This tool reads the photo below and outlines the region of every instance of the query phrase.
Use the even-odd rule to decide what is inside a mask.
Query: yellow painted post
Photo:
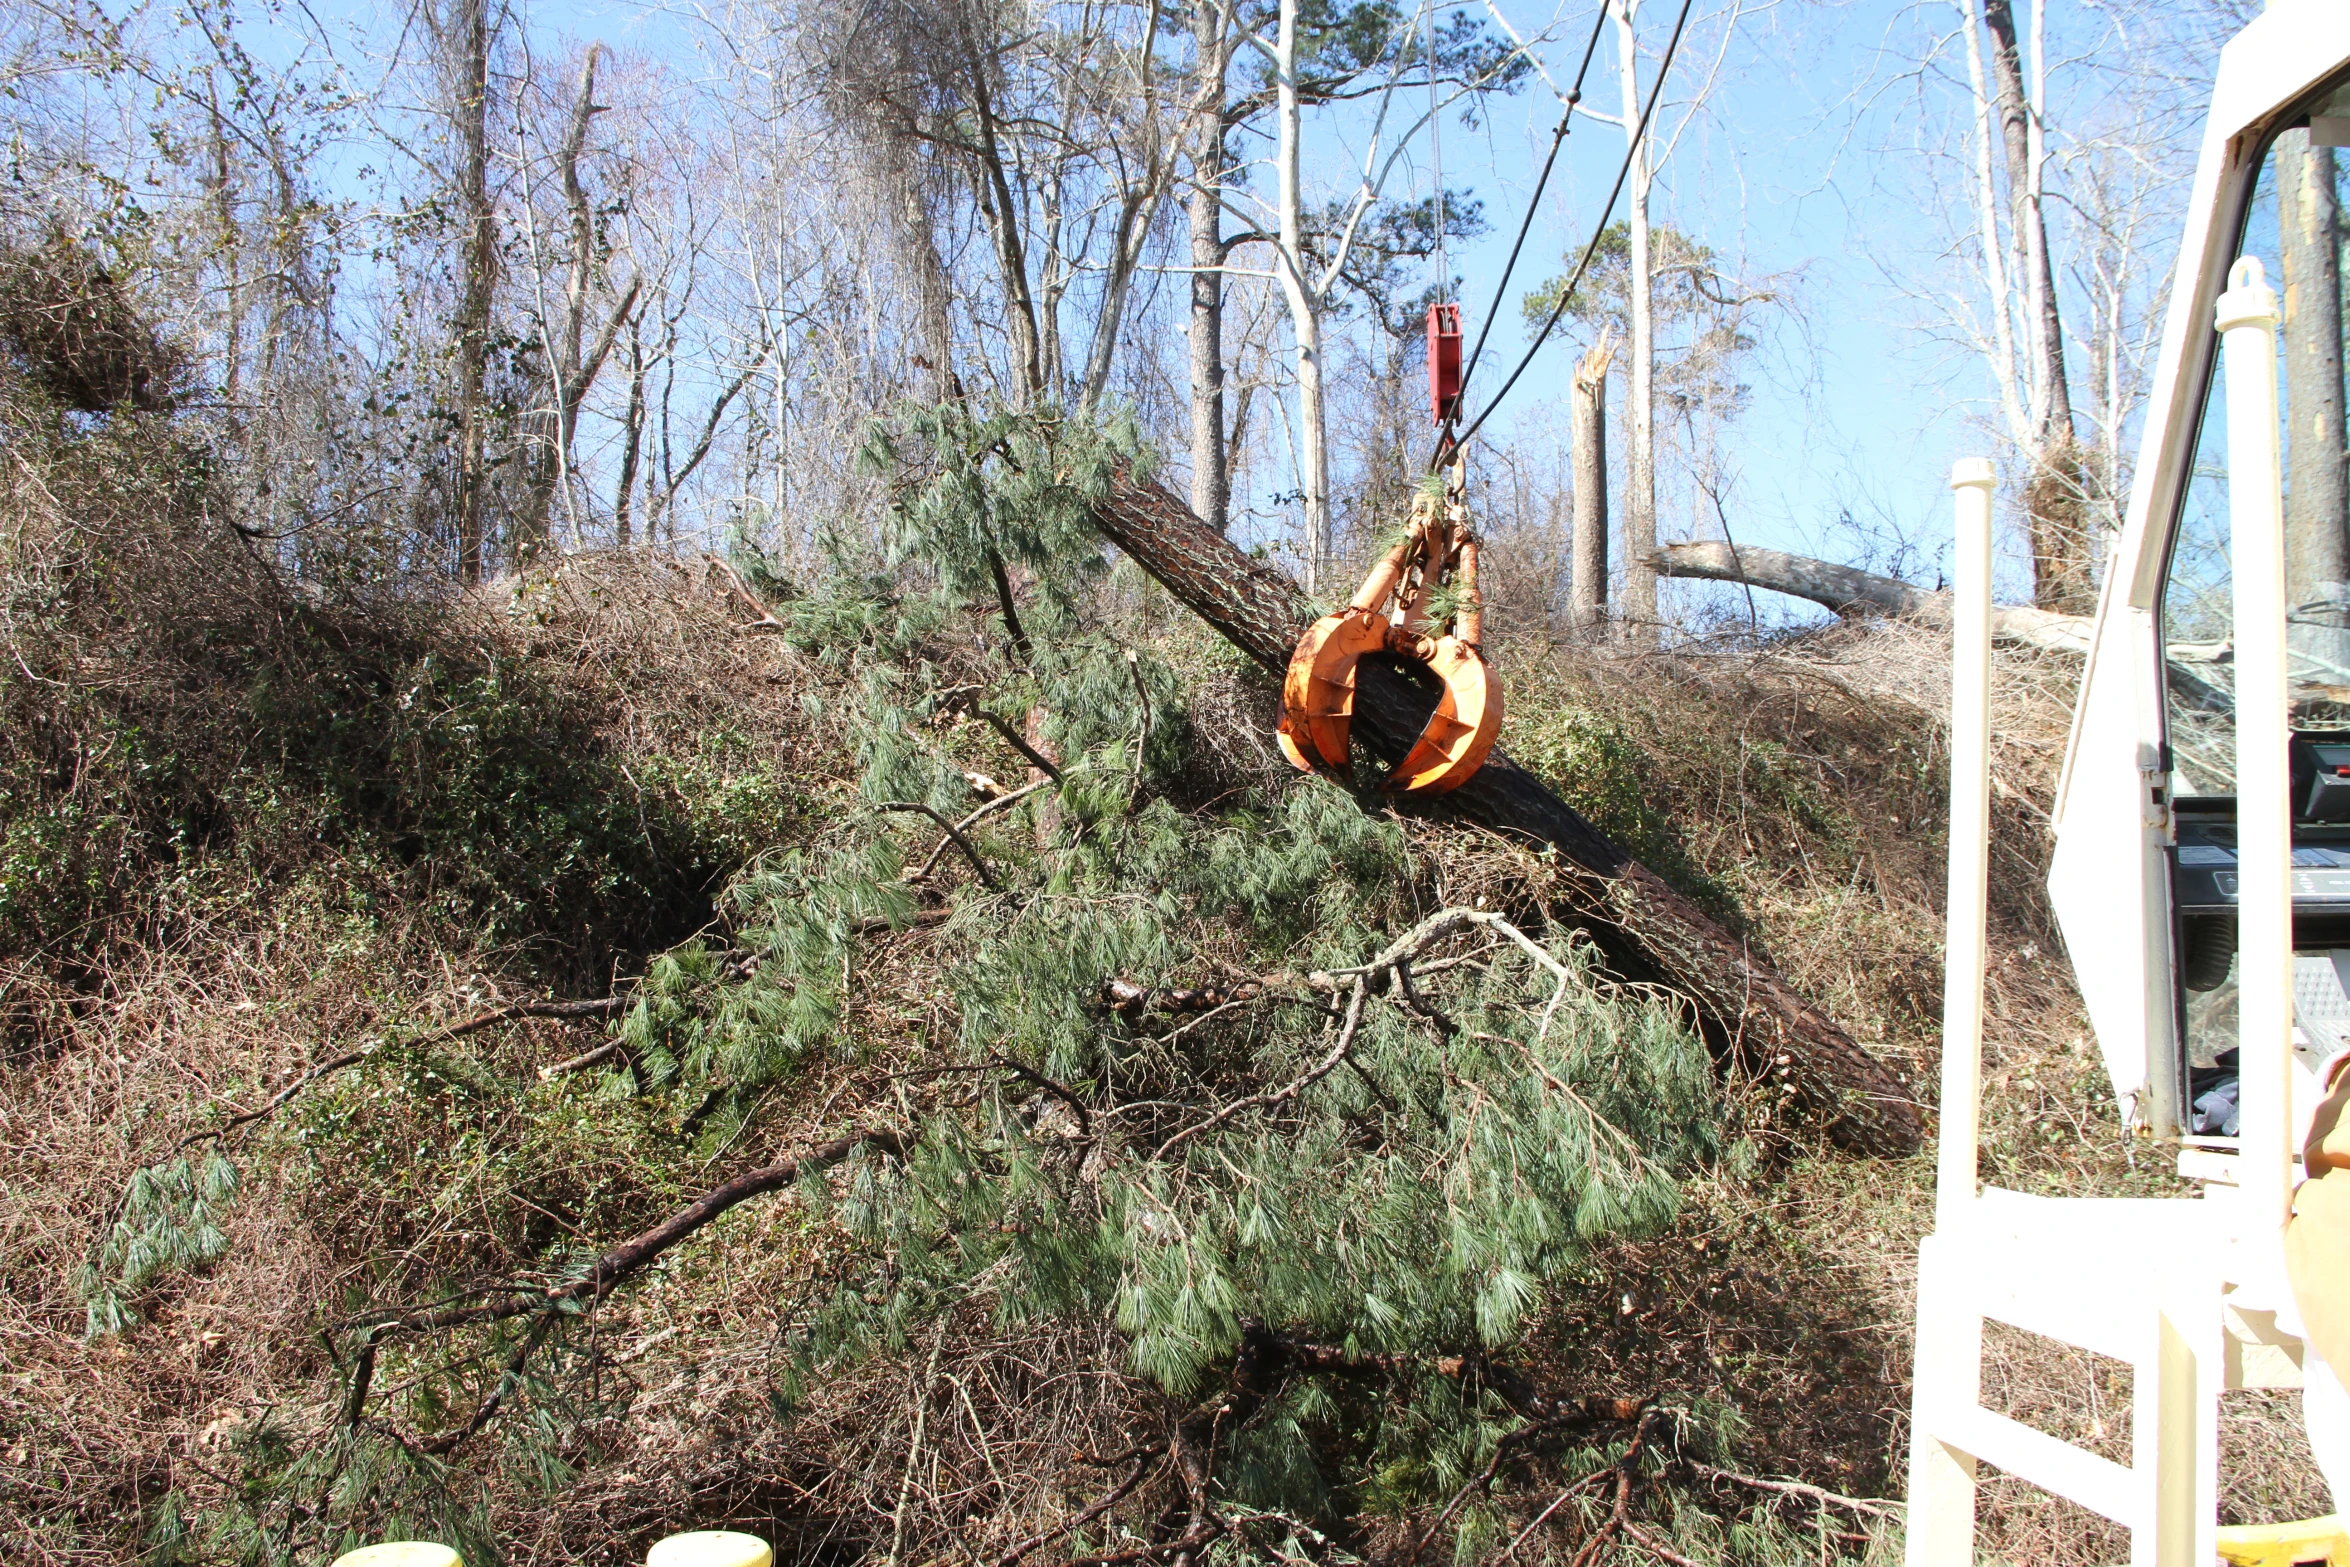
[[[750,1534],[730,1531],[693,1531],[670,1536],[654,1544],[646,1558],[646,1567],[773,1567],[773,1553],[767,1543]]]
[[[400,1541],[380,1543],[344,1554],[336,1560],[333,1567],[464,1567],[461,1555],[450,1546],[433,1542]]]

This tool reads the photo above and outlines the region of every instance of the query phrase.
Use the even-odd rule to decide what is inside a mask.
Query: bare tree
[[[608,242],[582,172],[591,121],[605,108],[595,102],[597,65],[604,46],[593,43],[586,52],[575,92],[562,117],[563,131],[551,157],[561,194],[564,246],[559,260],[542,255],[533,202],[524,200],[522,211],[533,270],[534,305],[549,401],[525,421],[527,464],[523,505],[513,527],[512,549],[517,562],[529,560],[547,541],[552,499],[560,489],[568,499],[579,413],[623,326],[631,321],[643,280],[633,278],[606,309],[592,341],[586,336],[598,296],[609,283]],[[550,300],[548,272],[559,273],[560,295]],[[528,127],[518,125],[517,145],[528,151]]]
[[[1330,87],[1308,92],[1300,0],[1280,0],[1273,37],[1249,29],[1241,35],[1265,60],[1274,90],[1276,196],[1272,204],[1271,273],[1289,309],[1297,406],[1295,462],[1304,513],[1305,578],[1309,594],[1324,590],[1333,554],[1328,415],[1323,328],[1336,291],[1345,283],[1358,239],[1415,138],[1458,100],[1509,85],[1524,69],[1521,51],[1488,47],[1475,37],[1415,52],[1413,25],[1394,29],[1373,56],[1386,64],[1352,192],[1326,213],[1314,213],[1307,203],[1302,165],[1303,111],[1309,103],[1336,95]],[[1438,101],[1393,129],[1397,91],[1426,69],[1416,62],[1433,55],[1442,91]]]
[[[1570,433],[1572,460],[1572,519],[1570,624],[1587,641],[1604,635],[1607,623],[1609,560],[1608,541],[1609,519],[1606,441],[1606,385],[1615,346],[1612,331],[1603,330],[1599,341],[1579,360],[1573,376]]]
[[[461,299],[449,326],[454,347],[454,399],[459,438],[455,490],[457,566],[460,582],[476,584],[483,576],[487,537],[487,426],[484,394],[490,342],[493,292],[498,274],[497,215],[490,196],[490,60],[492,35],[489,0],[447,0],[446,7],[428,12],[448,78],[448,116],[457,153],[454,201],[461,227]]]

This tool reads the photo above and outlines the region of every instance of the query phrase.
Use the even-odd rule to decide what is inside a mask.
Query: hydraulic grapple
[[[1350,766],[1350,731],[1359,662],[1366,656],[1390,655],[1422,665],[1440,680],[1443,693],[1421,736],[1384,785],[1395,792],[1433,794],[1457,787],[1481,767],[1496,741],[1502,719],[1502,687],[1481,652],[1482,606],[1477,586],[1478,544],[1464,505],[1461,466],[1450,466],[1440,495],[1433,487],[1416,500],[1407,534],[1374,567],[1345,609],[1317,620],[1300,639],[1286,672],[1279,739],[1283,752],[1301,769],[1345,772]]]

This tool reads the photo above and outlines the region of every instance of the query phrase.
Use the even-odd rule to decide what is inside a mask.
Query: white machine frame
[[[2277,398],[2276,300],[2256,260],[2236,261],[2237,242],[2272,133],[2350,63],[2350,7],[2337,0],[2277,0],[2222,50],[2125,529],[2113,547],[2057,798],[2050,894],[2106,1066],[2131,1124],[2151,1137],[2176,1137],[2183,1119],[2168,848],[2173,832],[2165,741],[2160,595],[2217,352],[2224,354],[2233,586],[2239,870],[2238,937],[2242,1135],[2236,1155],[2203,1155],[2190,1171],[2208,1179],[2202,1199],[2048,1199],[1977,1186],[1987,860],[1991,465],[1977,459],[1958,464],[1949,893],[1936,1223],[1920,1250],[1907,1554],[1908,1567],[1973,1567],[1976,1466],[1985,1462],[2130,1528],[2132,1567],[2206,1567],[2213,1559],[2218,1484],[2217,1395],[2226,1387],[2299,1385],[2301,1365],[2280,1250],[2294,1182],[2288,683]],[[2124,1360],[2134,1369],[2130,1464],[2122,1465],[1981,1406],[1981,1347],[1986,1319]]]

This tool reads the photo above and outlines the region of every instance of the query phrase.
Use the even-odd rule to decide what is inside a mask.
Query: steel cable
[[[1569,276],[1548,318],[1502,387],[1471,423],[1457,435],[1446,432],[1429,461],[1431,470],[1441,467],[1450,453],[1465,445],[1508,395],[1560,321],[1595,256],[1653,116],[1685,30],[1693,0],[1683,0],[1649,97],[1641,112],[1607,202],[1573,273]],[[1465,366],[1463,380],[1464,394],[1467,379]]]

